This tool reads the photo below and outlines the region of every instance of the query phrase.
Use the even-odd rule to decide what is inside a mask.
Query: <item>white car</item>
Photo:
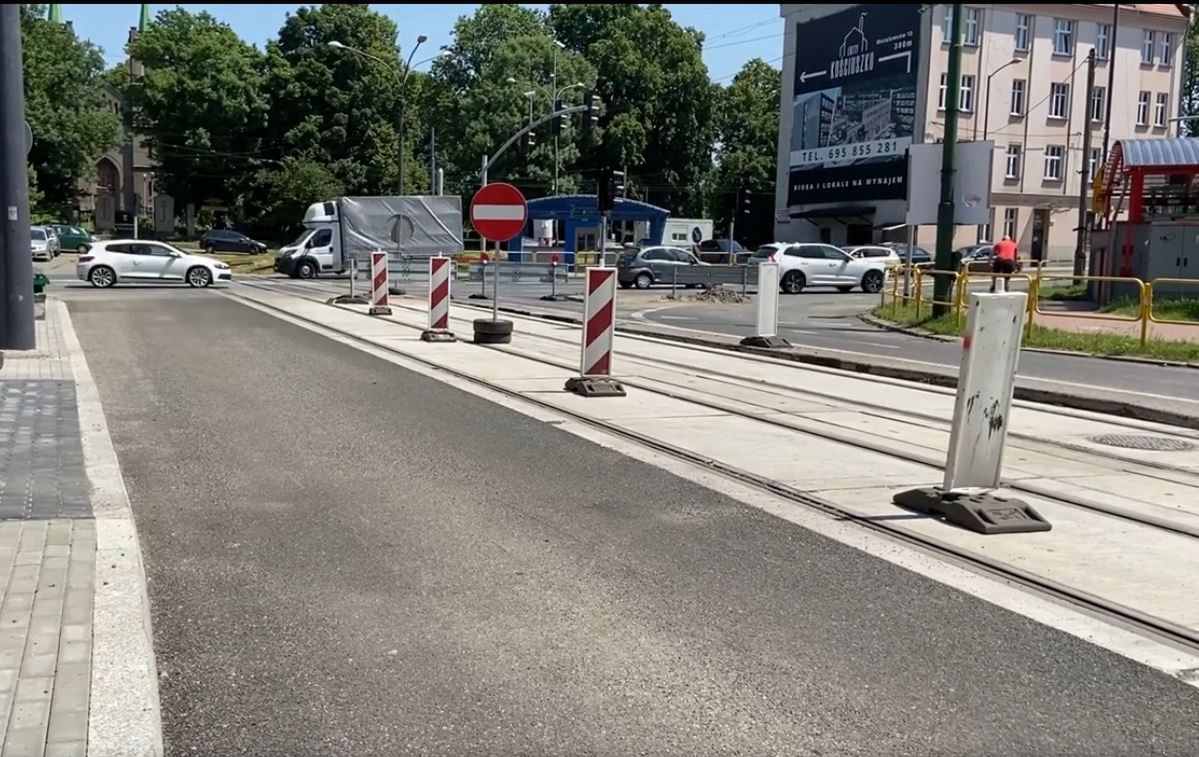
[[[749,261],[752,266],[768,259],[780,263],[780,288],[783,293],[798,294],[806,287],[832,287],[842,292],[847,292],[859,287],[866,293],[880,292],[886,282],[887,270],[886,258],[866,258],[856,259],[835,246],[819,243],[773,243],[759,247]]]
[[[899,267],[903,265],[903,261],[895,249],[878,245],[861,245],[859,246],[847,246],[842,249],[853,258],[858,259],[869,258],[874,259],[888,267]]]
[[[207,287],[215,281],[228,281],[232,279],[230,267],[217,259],[201,255],[190,254],[164,243],[146,240],[126,239],[94,243],[87,252],[79,257],[76,267],[76,277],[97,287],[110,287],[119,282],[173,281],[184,282],[193,287]]]
[[[31,241],[32,259],[38,261],[52,261],[54,257],[53,242],[48,231],[45,227],[37,226],[33,226],[30,231],[31,235]]]

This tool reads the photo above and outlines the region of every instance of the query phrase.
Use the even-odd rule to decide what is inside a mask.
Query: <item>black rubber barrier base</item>
[[[773,336],[752,336],[744,338],[739,342],[743,346],[772,349],[785,348],[789,348],[791,345],[787,340],[781,337],[775,335]]]
[[[474,336],[473,340],[475,344],[505,344],[510,343],[513,329],[512,321],[485,319],[475,319],[473,323]]]
[[[335,305],[340,304],[348,304],[369,305],[369,297],[365,295],[339,295],[328,300],[327,304]]]
[[[430,330],[422,331],[421,340],[427,342],[453,342],[457,341],[456,336],[451,332],[443,330]]]
[[[540,297],[539,299],[543,301],[564,301],[568,299],[568,295],[556,294],[548,294]]]
[[[491,298],[484,294],[476,292],[469,295],[467,299],[478,300],[488,300]]]
[[[582,397],[622,397],[627,396],[624,387],[618,382],[613,379],[602,377],[572,377],[565,383],[565,389]]]
[[[948,522],[971,531],[987,535],[995,534],[1041,532],[1051,530],[1052,526],[1034,509],[1024,501],[1004,497],[988,492],[974,494],[946,492],[939,487],[929,487],[904,491],[893,496],[894,504],[916,512],[942,517]]]
[[[386,315],[388,316],[392,314],[392,309],[388,306],[372,306],[369,310],[369,315]]]

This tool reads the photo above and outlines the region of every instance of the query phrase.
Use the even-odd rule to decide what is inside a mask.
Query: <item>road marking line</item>
[[[694,321],[701,320],[697,317],[689,316],[680,316],[664,315],[660,318],[664,320],[687,321]]]
[[[160,702],[144,564],[128,495],[100,401],[99,392],[70,319],[66,303],[56,299],[48,302],[58,310],[64,343],[74,375],[82,444],[96,528],[96,553],[91,672],[88,723],[88,752],[93,754],[163,755]]]
[[[959,566],[901,542],[724,477],[704,467],[666,455],[543,408],[530,405],[486,387],[450,375],[405,356],[362,343],[333,329],[309,323],[239,296],[237,301],[248,307],[406,369],[431,378],[514,411],[569,432],[631,458],[654,465],[687,480],[867,554],[1120,655],[1198,688],[1199,680],[1184,674],[1199,667],[1199,656],[1169,645],[1004,581]]]

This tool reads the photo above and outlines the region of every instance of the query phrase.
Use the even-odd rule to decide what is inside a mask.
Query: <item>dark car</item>
[[[656,284],[671,283],[671,269],[681,266],[704,265],[692,253],[681,248],[665,246],[651,246],[640,250],[630,251],[620,254],[617,259],[617,275],[620,286],[624,288],[636,287],[640,289],[647,289]]]
[[[239,232],[231,230],[214,229],[206,232],[200,239],[200,245],[206,253],[223,252],[239,252],[252,254],[265,252],[268,248],[266,244],[252,239]]]
[[[992,262],[994,247],[992,243],[979,243],[960,248],[953,251],[953,257],[955,261],[959,261],[959,266],[968,268],[970,272],[990,272],[992,268]],[[1017,259],[1015,272],[1020,273],[1023,266],[1022,261]]]
[[[925,265],[933,263],[932,255],[926,250],[918,246],[912,246],[912,265]],[[902,262],[906,265],[907,259],[907,245],[902,243],[885,243],[885,246],[889,247],[894,250]]]
[[[734,263],[737,259],[746,257],[750,254],[745,248],[734,240],[726,239],[709,239],[701,242],[699,246],[700,259],[707,262]]]

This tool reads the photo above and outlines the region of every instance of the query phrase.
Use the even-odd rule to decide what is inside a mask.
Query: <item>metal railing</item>
[[[1192,320],[1163,318],[1155,315],[1155,293],[1160,285],[1167,285],[1187,287],[1199,287],[1199,279],[1186,279],[1162,277],[1152,280],[1146,284],[1146,303],[1144,308],[1146,323],[1151,322],[1162,324],[1187,325],[1192,326],[1199,325],[1196,321]],[[1199,310],[1199,293],[1196,293],[1196,310]]]

